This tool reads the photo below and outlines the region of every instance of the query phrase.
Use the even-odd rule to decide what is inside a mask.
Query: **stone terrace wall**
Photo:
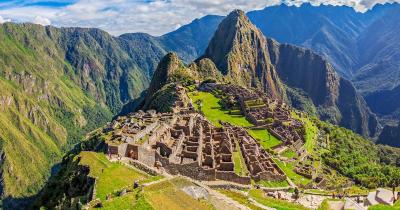
[[[217,179],[234,182],[237,183],[245,185],[251,184],[251,180],[250,177],[244,177],[240,176],[233,172],[217,171],[216,172],[216,179]]]
[[[153,167],[156,160],[155,155],[155,151],[149,150],[145,149],[147,148],[139,147],[138,150],[138,161],[139,161],[149,166],[149,167]]]
[[[178,175],[178,174],[189,177],[194,179],[206,181],[212,181],[216,180],[215,169],[204,169],[200,167],[197,161],[191,162],[193,163],[181,164],[177,164],[169,162],[169,159],[161,156],[156,152],[156,160],[159,161],[167,172],[174,175]]]

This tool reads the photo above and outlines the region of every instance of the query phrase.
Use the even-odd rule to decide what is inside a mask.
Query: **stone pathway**
[[[340,210],[344,209],[344,202],[342,201],[328,201],[329,209],[334,210]]]
[[[360,204],[353,200],[349,198],[345,198],[346,203],[345,204],[345,209],[361,210],[367,210],[367,207],[365,207],[361,204]]]
[[[251,209],[247,207],[232,199],[217,191],[212,189],[208,186],[199,181],[195,180],[185,177],[194,183],[201,187],[202,187],[208,191],[210,196],[209,199],[216,209],[221,210],[248,210]]]
[[[317,209],[326,198],[325,196],[309,195],[304,194],[300,196],[300,197],[296,202],[306,207],[313,209]]]
[[[284,145],[280,146],[274,149],[275,152],[279,155],[286,151],[288,148],[287,146],[282,146]]]

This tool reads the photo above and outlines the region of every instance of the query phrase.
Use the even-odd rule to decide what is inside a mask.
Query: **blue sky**
[[[31,22],[43,25],[85,27],[94,27],[103,29],[114,35],[130,32],[145,32],[154,35],[160,35],[166,33],[192,21],[194,19],[210,14],[225,15],[234,9],[241,9],[247,11],[263,8],[267,6],[276,5],[282,3],[282,0],[58,0],[60,1],[44,0],[0,0],[0,23],[11,21],[14,22]],[[315,5],[321,4],[342,5],[352,6],[359,11],[364,11],[377,3],[391,2],[400,0],[283,0],[290,5],[299,5],[305,2],[309,2]]]

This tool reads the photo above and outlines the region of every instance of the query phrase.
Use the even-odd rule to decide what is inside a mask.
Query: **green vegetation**
[[[329,149],[323,150],[322,159],[324,163],[335,169],[342,174],[355,180],[357,183],[369,188],[375,188],[379,186],[399,186],[400,180],[400,169],[394,165],[393,161],[385,159],[389,157],[395,160],[399,157],[399,153],[394,152],[389,156],[383,157],[381,153],[389,152],[386,148],[378,146],[356,134],[349,130],[335,126],[329,124],[318,120],[316,122],[319,128],[329,135]],[[385,158],[384,161],[381,159]]]
[[[152,100],[149,105],[149,109],[154,109],[158,111],[159,112],[171,112],[172,110],[173,104],[177,99],[178,97],[175,90],[175,85],[171,83],[162,87],[161,89],[156,92],[152,98]]]
[[[397,203],[393,206],[390,206],[381,204],[375,205],[369,207],[368,210],[399,210],[400,208],[400,202],[395,202]]]
[[[262,181],[258,181],[257,184],[260,184],[262,186],[272,188],[284,187],[288,187],[289,185],[289,184],[286,180],[280,181],[270,181],[260,180]]]
[[[4,197],[9,197],[8,201],[13,202],[13,198],[18,199],[36,194],[43,186],[50,175],[52,166],[61,161],[62,156],[84,137],[84,134],[104,124],[111,119],[112,115],[117,113],[124,103],[138,96],[148,83],[146,73],[151,67],[141,63],[155,63],[162,54],[149,56],[139,52],[144,49],[133,46],[129,46],[124,42],[119,42],[104,31],[92,29],[60,29],[52,27],[48,28],[33,24],[25,24],[5,23],[0,26],[0,86],[1,94],[0,133],[1,149],[7,157],[1,167],[3,179],[2,186]],[[134,59],[129,56],[130,52],[136,55]]]
[[[165,181],[148,186],[143,188],[143,194],[145,198],[150,204],[154,209],[174,209],[178,210],[180,209],[184,210],[189,209],[195,209],[199,210],[204,209],[213,209],[212,205],[208,203],[204,200],[196,200],[181,190],[179,189],[185,186],[189,186],[193,184],[185,180],[180,178],[176,178],[176,179]]]
[[[207,92],[191,92],[193,93],[189,93],[189,96],[193,102],[200,100],[202,105],[203,106],[200,106],[196,103],[195,103],[196,109],[201,110],[201,111],[210,122],[219,127],[221,126],[219,122],[220,121],[222,121],[230,123],[237,126],[247,127],[252,126],[252,124],[246,120],[244,116],[242,115],[237,115],[229,114],[229,110],[223,110],[219,102],[221,100],[212,94]]]
[[[80,164],[82,165],[86,165],[90,167],[90,171],[89,176],[97,178],[96,189],[97,194],[96,195],[98,198],[104,201],[106,197],[106,195],[122,188],[132,187],[134,181],[138,179],[141,183],[146,182],[158,179],[160,177],[152,177],[142,172],[128,167],[120,163],[108,161],[104,154],[100,153],[90,152],[83,152],[79,154],[80,159],[81,157]]]
[[[290,158],[290,159],[293,158],[297,157],[297,156],[296,152],[291,149],[288,149],[281,154],[281,155],[285,157]]]
[[[329,206],[329,201],[342,201],[338,199],[325,199],[318,208],[317,210],[330,210],[331,208]]]
[[[216,126],[221,126],[219,121],[227,122],[237,126],[249,127],[253,125],[248,121],[246,119],[243,115],[237,114],[239,115],[230,114],[231,112],[227,110],[223,110],[220,104],[220,99],[210,93],[206,92],[193,92],[188,94],[194,103],[195,102],[196,109],[200,110],[204,114],[206,118],[212,122]],[[274,146],[278,145],[282,142],[274,136],[269,134],[269,132],[265,129],[259,130],[251,129],[247,129],[250,135],[255,138],[258,139],[264,148],[270,148]],[[201,103],[196,103],[196,101],[201,101]]]
[[[268,149],[278,145],[282,143],[282,142],[273,135],[268,132],[268,130],[264,129],[247,129],[247,130],[252,137],[260,141],[260,144],[264,147],[262,148]]]
[[[295,184],[304,186],[311,182],[311,180],[298,174],[294,172],[294,163],[286,163],[281,161],[277,159],[274,159],[274,160],[277,164],[285,173]]]
[[[305,141],[305,145],[304,145],[308,153],[313,154],[314,151],[313,151],[315,144],[316,146],[316,142],[318,131],[318,127],[314,125],[314,124],[311,119],[310,119],[307,117],[302,117],[298,116],[295,112],[292,112],[292,117],[304,123],[304,128],[305,132],[304,133]]]
[[[274,208],[278,210],[307,210],[307,208],[301,205],[282,200],[276,199],[269,197],[265,196],[263,191],[258,189],[254,189],[249,191],[249,196],[258,202],[266,206]]]
[[[249,174],[249,172],[247,168],[246,164],[244,160],[240,149],[239,144],[240,143],[236,142],[236,151],[233,152],[234,170],[236,174],[243,176],[245,176]]]
[[[223,189],[219,189],[218,191],[223,194],[229,197],[243,205],[248,207],[253,210],[260,210],[263,208],[260,208],[251,203],[247,196],[246,196],[239,192],[228,190]]]

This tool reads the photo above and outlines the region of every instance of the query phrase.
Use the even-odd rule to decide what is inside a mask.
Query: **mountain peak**
[[[234,10],[228,14],[227,18],[247,18],[247,17],[244,11],[237,9]]]
[[[239,10],[234,10],[220,23],[204,54],[201,58],[209,58],[214,62],[217,68],[233,82],[242,86],[262,89],[271,95],[277,97],[282,96],[283,89],[280,85],[279,79],[272,65],[271,64],[267,48],[267,43],[266,39],[259,29],[253,25],[243,11]]]

